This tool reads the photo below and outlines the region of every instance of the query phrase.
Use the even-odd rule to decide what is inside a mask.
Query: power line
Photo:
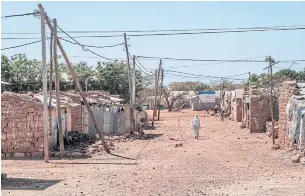
[[[227,77],[223,77],[211,76],[200,75],[189,73],[182,72],[170,70],[164,70],[167,72],[171,72],[178,73],[186,75],[196,76],[201,77],[214,78],[223,79],[238,80],[243,80],[245,79],[240,79]]]
[[[180,35],[189,35],[208,34],[214,34],[233,33],[239,33],[254,32],[258,32],[277,31],[281,31],[300,30],[305,30],[305,27],[300,27],[298,28],[286,28],[266,29],[257,29],[243,30],[239,30],[219,31],[210,31],[192,32],[172,33],[164,33],[144,34],[131,34],[127,36],[129,37],[133,37],[152,36],[161,36]],[[98,35],[78,36],[74,36],[74,38],[105,38],[118,37],[122,37],[123,35],[118,34],[116,35]],[[12,37],[10,38],[1,38],[4,39],[38,39],[37,37],[35,38],[18,38]],[[61,37],[64,38],[70,38],[68,37]]]
[[[183,58],[179,58],[161,57],[154,57],[142,56],[138,56],[138,58],[151,59],[160,59],[167,60],[184,61],[191,61],[208,62],[243,62],[258,63],[265,62],[265,60],[252,60],[248,59],[230,60],[220,60],[216,59],[206,60],[197,59]],[[277,62],[292,62],[294,61],[299,62],[297,61],[301,62],[305,61],[305,60],[281,60]]]
[[[200,28],[180,29],[175,29],[151,30],[101,30],[81,31],[66,31],[67,33],[74,34],[79,34],[84,33],[82,34],[91,33],[136,33],[151,32],[149,33],[158,32],[180,32],[199,31],[214,31],[233,30],[242,30],[261,29],[272,29],[283,28],[300,27],[304,27],[305,25],[291,25],[289,26],[281,26],[261,27],[254,27],[234,28]],[[1,33],[4,34],[33,34],[40,34],[38,33]],[[60,31],[59,31],[58,33],[64,33]]]
[[[35,15],[40,13],[38,12],[34,12],[30,13],[21,14],[11,15],[3,16],[0,18],[4,18],[7,19],[5,18],[18,17],[31,15]]]
[[[34,44],[40,42],[41,42],[41,40],[37,40],[39,41],[36,41],[24,44],[10,47],[4,48],[0,50],[6,50],[10,49],[17,48],[29,45]]]
[[[141,72],[149,76],[153,74],[149,74],[149,72],[147,73],[144,71],[142,69],[136,62],[134,62],[136,66],[140,69]],[[128,53],[130,58],[132,59],[132,55],[129,53]],[[143,66],[142,67],[145,69]]]
[[[85,51],[88,51],[95,55],[107,60],[111,61],[115,61],[114,60],[100,55],[96,53],[91,50],[84,47],[85,46],[81,44],[71,36],[67,33],[59,26],[57,24],[57,28],[59,29],[64,33],[77,44],[81,46],[83,47],[81,48]],[[50,21],[52,22],[52,20],[47,16]]]
[[[139,64],[143,69],[149,73],[151,73],[151,71],[148,71],[141,63],[136,56],[136,59]]]
[[[227,63],[229,62],[217,62],[215,63],[207,63],[203,64],[191,65],[179,66],[175,66],[165,67],[168,68],[175,68],[190,67],[194,67],[208,65],[213,65]],[[254,57],[243,59],[239,59],[242,60],[247,60],[251,59],[262,58],[266,56],[260,56],[258,57]],[[145,59],[148,60],[154,60],[152,59]]]
[[[63,31],[63,29],[61,29],[58,25],[57,27],[63,32],[71,39],[77,44],[81,46],[82,46],[82,47],[84,51],[88,51],[92,53],[92,54],[96,54],[95,55],[107,60],[112,61],[114,60],[100,55],[96,53],[89,49],[87,49],[84,47],[85,46],[81,44],[68,34]]]
[[[94,48],[108,48],[115,47],[123,45],[123,43],[118,44],[105,46],[101,46],[87,45],[82,45],[82,46]],[[70,42],[68,43],[79,45],[78,43],[69,41],[69,40],[62,38],[59,37],[59,39],[64,40],[62,41]]]

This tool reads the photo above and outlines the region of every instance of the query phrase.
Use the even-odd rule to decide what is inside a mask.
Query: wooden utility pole
[[[158,72],[159,71],[155,70],[155,93],[154,104],[153,113],[152,124],[152,128],[154,126],[155,116],[155,111],[157,99],[157,85],[158,81],[157,80],[158,76]]]
[[[59,83],[59,73],[58,69],[57,52],[57,43],[55,43],[54,46],[54,57],[55,75],[55,79],[56,97],[56,107],[58,123],[58,128],[60,147],[60,154],[61,158],[64,158],[65,154],[64,149],[64,136],[62,127],[61,110],[60,102]],[[53,24],[54,40],[57,40],[57,20],[55,19],[53,19]]]
[[[271,113],[272,127],[272,133],[273,145],[275,144],[274,131],[274,118],[273,101],[273,78],[272,67],[274,64],[274,58],[273,60],[270,56],[266,59],[269,63],[268,72],[269,72],[270,86],[270,109]]]
[[[129,57],[128,46],[127,42],[126,33],[124,33],[124,38],[125,48],[127,60],[128,73],[129,89],[130,100],[130,104],[131,106],[133,102],[132,99],[132,90],[131,79],[130,66]]]
[[[135,84],[136,79],[136,75],[135,62],[135,55],[133,55],[133,74],[132,89],[132,105],[135,105],[136,101],[136,82]]]
[[[51,30],[50,37],[50,67],[49,84],[49,130],[52,130],[53,129],[52,124],[52,92],[53,76],[53,33]]]
[[[162,62],[162,59],[160,59],[159,68],[158,70],[155,70],[155,92],[154,107],[153,115],[152,128],[154,125],[154,123],[157,112],[157,101],[158,89],[158,85],[160,74]]]
[[[44,105],[44,110],[43,114],[44,124],[44,159],[47,164],[49,161],[49,155],[48,136],[48,116],[47,89],[47,76],[46,57],[46,45],[45,26],[45,14],[44,9],[41,9],[40,11],[41,23],[41,29],[42,49],[42,63],[43,81],[43,85]]]
[[[160,105],[159,103],[158,113],[158,120],[160,120],[160,108],[162,96],[163,84],[164,75],[164,71],[165,70],[161,69],[161,76],[160,91],[160,96],[159,94],[160,100],[159,98],[160,102],[159,101]]]
[[[97,123],[97,122],[89,105],[87,99],[84,94],[80,84],[73,69],[72,65],[59,39],[58,38],[54,41],[56,41],[61,52],[66,62],[72,77],[76,85],[80,95],[81,96],[83,101],[94,124],[96,131],[99,136],[100,140],[101,139],[106,152],[109,153],[110,153],[110,151],[106,142],[102,131]],[[53,28],[51,23],[47,17],[46,20],[46,21],[51,31],[53,31]],[[43,8],[41,4],[38,5],[38,6],[40,10],[43,10]]]
[[[250,92],[250,82],[251,72],[249,72],[248,86],[248,92]]]

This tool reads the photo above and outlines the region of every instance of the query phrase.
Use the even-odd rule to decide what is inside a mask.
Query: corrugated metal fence
[[[130,132],[131,126],[130,109],[128,108],[124,108],[124,111],[119,111],[121,110],[117,107],[113,107],[109,108],[107,107],[91,106],[90,107],[93,113],[96,118],[98,124],[105,134],[110,134],[115,133],[122,134]],[[94,125],[88,113],[87,109],[84,105],[83,107],[83,130],[85,133],[89,133],[94,134],[96,133]]]

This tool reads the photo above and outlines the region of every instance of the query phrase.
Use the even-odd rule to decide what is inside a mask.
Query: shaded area
[[[1,181],[2,190],[44,190],[49,187],[54,185],[62,181],[63,180],[49,180],[35,179],[17,178],[6,178]]]

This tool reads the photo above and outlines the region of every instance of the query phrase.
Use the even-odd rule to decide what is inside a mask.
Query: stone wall
[[[2,158],[21,157],[42,157],[43,155],[44,136],[43,121],[43,105],[34,98],[28,95],[24,95],[13,93],[8,93],[6,92],[1,95],[1,110],[2,114],[1,121],[1,146]]]
[[[250,106],[250,115],[249,128],[251,133],[261,133],[265,132],[266,126],[266,122],[271,120],[270,103],[270,97],[267,95],[261,94],[257,88],[255,87],[251,87],[250,92],[250,100],[249,98]]]
[[[286,122],[287,124],[286,115],[286,107],[290,98],[292,95],[297,93],[297,85],[296,81],[287,81],[283,83],[283,87],[280,91],[279,104],[279,128],[278,132],[279,142],[280,146],[283,148],[287,147],[289,144],[288,137],[286,133]]]

